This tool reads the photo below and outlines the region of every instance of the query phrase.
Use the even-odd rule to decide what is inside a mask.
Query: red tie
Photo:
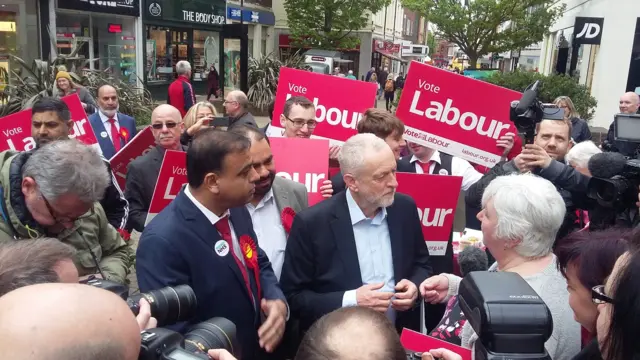
[[[234,250],[233,242],[228,217],[224,216],[226,217],[221,218],[216,222],[215,226],[221,236],[227,243],[234,258],[234,259],[240,270],[244,279],[244,281],[253,302],[253,296],[246,267],[244,265],[238,257]]]
[[[116,153],[120,151],[121,147],[121,136],[116,126],[116,124],[115,119],[111,118],[108,120],[111,125],[111,137]]]
[[[430,174],[430,168],[433,161],[432,160],[427,163],[424,163],[420,161],[418,161],[419,166],[422,168],[423,172],[423,174]]]

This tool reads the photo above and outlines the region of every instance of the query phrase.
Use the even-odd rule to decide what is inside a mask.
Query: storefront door
[[[248,26],[245,24],[226,24],[223,28],[221,35],[221,42],[223,45],[220,49],[220,70],[223,94],[233,90],[241,90],[247,93],[248,91],[247,81],[248,65]]]

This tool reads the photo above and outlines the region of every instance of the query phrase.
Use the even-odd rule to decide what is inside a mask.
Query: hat
[[[66,80],[72,81],[71,77],[69,73],[65,71],[58,71],[56,75],[56,81],[61,78],[68,79]]]
[[[393,80],[393,76],[394,75],[390,74],[387,76],[387,80]]]

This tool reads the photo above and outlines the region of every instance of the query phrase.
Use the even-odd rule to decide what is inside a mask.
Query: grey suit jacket
[[[289,207],[293,209],[296,214],[307,208],[308,208],[308,195],[306,187],[303,184],[277,176],[276,176],[274,180],[272,188],[277,208],[281,214],[284,208]]]

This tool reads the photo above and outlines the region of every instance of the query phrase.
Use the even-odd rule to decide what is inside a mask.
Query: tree
[[[287,13],[288,24],[295,47],[313,47],[331,50],[338,49],[350,49],[359,44],[359,39],[351,33],[370,25],[370,14],[374,14],[390,4],[391,0],[285,0],[284,6]]]
[[[490,53],[499,53],[507,51],[523,49],[542,40],[549,28],[561,15],[565,9],[565,5],[552,7],[558,0],[473,0],[469,1],[453,0],[401,0],[403,5],[428,19],[437,26],[437,36],[457,45],[469,58],[470,67],[475,68],[479,58]]]

